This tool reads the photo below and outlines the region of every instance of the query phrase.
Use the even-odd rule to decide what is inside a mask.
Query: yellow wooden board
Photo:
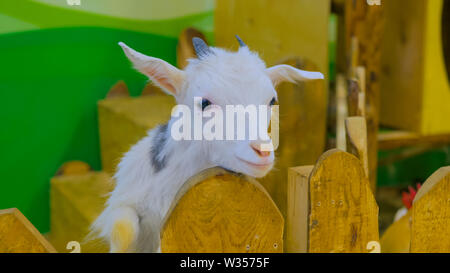
[[[258,253],[279,252],[283,252],[283,241],[284,219],[276,206],[262,186],[257,181],[244,176],[228,172],[219,168],[214,168],[205,171],[188,180],[179,192],[166,219],[161,236],[161,252],[179,252],[183,253],[190,252]]]
[[[233,49],[239,47],[234,35],[239,35],[250,48],[258,53],[270,66],[282,59],[295,56],[307,58],[317,65],[324,75],[328,75],[328,18],[330,11],[330,0],[317,1],[303,0],[248,0],[244,1],[238,0],[217,0],[215,12],[215,36],[217,46]]]
[[[325,152],[320,158],[308,178],[308,185],[304,186],[308,168],[302,172],[298,171],[302,169],[291,169],[292,172],[300,172],[297,176],[291,176],[297,181],[291,181],[290,185],[295,183],[299,189],[298,193],[289,204],[299,211],[295,215],[290,213],[289,217],[302,217],[302,219],[288,219],[288,223],[298,221],[297,230],[291,232],[291,236],[303,236],[307,229],[307,240],[295,238],[289,238],[288,242],[297,241],[298,250],[316,253],[343,252],[358,252],[367,253],[369,242],[379,242],[378,225],[378,207],[373,196],[368,179],[359,160],[351,154],[336,149]],[[306,206],[304,202],[305,195],[309,198]]]
[[[116,167],[124,153],[127,151],[142,138],[146,136],[148,130],[160,124],[166,123],[170,118],[172,108],[175,104],[174,98],[168,95],[160,94],[152,94],[154,95],[143,96],[136,98],[127,97],[113,98],[103,100],[98,103],[101,157],[103,170],[111,174],[115,172]]]
[[[441,134],[450,132],[450,87],[445,65],[442,38],[442,19],[443,0],[430,1],[426,0],[411,1],[406,5],[401,1],[388,1],[384,4],[386,12],[386,25],[389,29],[385,33],[383,45],[381,84],[381,99],[380,120],[381,124],[422,134]]]
[[[14,208],[12,209],[0,210],[0,253],[53,253],[57,251],[54,248],[39,232],[18,209]]]
[[[103,209],[107,198],[107,194],[113,189],[114,184],[110,176],[104,172],[89,172],[81,174],[72,174],[55,176],[51,180],[50,198],[51,220],[49,239],[59,252],[71,252],[66,249],[68,242],[75,241],[80,243],[82,253],[95,252],[108,252],[109,248],[106,244],[98,240],[88,241],[86,237],[89,232],[89,227]]]
[[[288,178],[288,204],[286,222],[287,220],[286,229],[286,241],[285,248],[288,253],[306,253],[308,250],[308,233],[309,201],[309,178],[314,166],[308,166],[294,167],[289,169]]]
[[[381,237],[380,241],[381,249],[382,253],[409,253],[410,249],[410,243],[411,235],[410,237],[411,229],[411,211],[407,211],[409,212],[397,221],[391,224]]]
[[[418,192],[414,200],[412,208],[411,243],[411,253],[450,253],[450,166],[441,168],[428,178]]]

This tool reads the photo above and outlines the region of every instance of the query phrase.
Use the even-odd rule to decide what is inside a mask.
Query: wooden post
[[[348,153],[335,149],[327,152],[322,155],[307,179],[308,172],[311,167],[297,168],[291,168],[289,186],[295,195],[290,198],[289,207],[289,213],[287,222],[291,224],[288,228],[287,250],[302,251],[327,253],[332,252],[368,252],[367,246],[372,242],[378,242],[379,238],[378,231],[378,208],[372,193],[370,186],[360,162],[356,157]],[[307,241],[305,237],[305,229],[307,229]],[[307,195],[308,202],[304,200]]]
[[[344,75],[341,74],[337,76],[336,87],[336,107],[337,113],[336,118],[337,116],[336,127],[336,147],[341,150],[346,152],[346,137],[345,120],[348,116],[347,95],[347,90],[346,83]]]
[[[366,84],[365,107],[367,126],[368,147],[369,177],[371,187],[375,192],[376,184],[377,158],[378,147],[377,149],[377,138],[379,118],[378,119],[379,108],[380,86],[379,80],[381,69],[381,45],[384,29],[384,3],[381,5],[368,5],[365,1],[345,0],[345,22],[346,50],[348,63],[347,67],[352,71],[351,67],[356,65],[365,67],[365,79]],[[350,63],[353,59],[350,57],[355,48],[355,36],[357,39],[358,56],[356,62]]]
[[[0,253],[55,253],[56,251],[53,247],[39,232],[17,208],[11,208],[13,209],[0,210]]]
[[[348,117],[345,121],[345,125],[347,141],[346,140],[347,146],[347,151],[356,156],[360,160],[367,178],[369,177],[368,163],[367,146],[367,134],[366,121],[364,117]]]
[[[286,251],[290,253],[307,253],[308,249],[308,234],[309,200],[309,177],[314,167],[313,165],[309,166],[294,167],[289,169],[288,180],[288,209],[287,214]]]
[[[418,192],[413,202],[412,211],[411,242],[411,253],[450,253],[450,166],[440,168],[427,179]]]
[[[250,252],[254,253],[283,252],[283,240],[284,220],[280,212],[268,194],[258,182],[248,177],[228,172],[219,168],[212,168],[199,174],[187,181],[178,193],[166,218],[161,235],[161,250],[166,253],[171,252],[183,253],[190,252],[222,252],[226,253],[235,252]]]

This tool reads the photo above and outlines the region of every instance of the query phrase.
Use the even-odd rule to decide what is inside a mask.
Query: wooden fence
[[[412,206],[408,213],[399,220],[393,223],[386,231],[382,237],[381,242],[382,252],[405,253],[409,252],[414,253],[441,253],[450,252],[450,165],[439,169],[428,178],[417,193]]]
[[[161,235],[161,252],[263,252],[283,252],[283,240],[284,220],[279,210],[266,191],[257,181],[245,176],[231,173],[219,168],[214,168],[205,171],[188,180],[179,192],[166,219]]]

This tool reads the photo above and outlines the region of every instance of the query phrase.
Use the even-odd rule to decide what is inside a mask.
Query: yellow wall
[[[424,87],[422,122],[422,132],[426,134],[443,133],[450,133],[450,88],[445,66],[444,61],[441,31],[442,26],[441,22],[443,5],[443,0],[435,0],[431,1],[427,1],[427,9],[426,13],[427,17],[425,29],[425,43],[424,70]]]

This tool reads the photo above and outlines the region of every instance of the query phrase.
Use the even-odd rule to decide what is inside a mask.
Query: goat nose
[[[258,154],[258,156],[262,157],[266,157],[270,156],[270,151],[262,151],[261,148],[261,142],[252,142],[250,145],[253,150]]]

